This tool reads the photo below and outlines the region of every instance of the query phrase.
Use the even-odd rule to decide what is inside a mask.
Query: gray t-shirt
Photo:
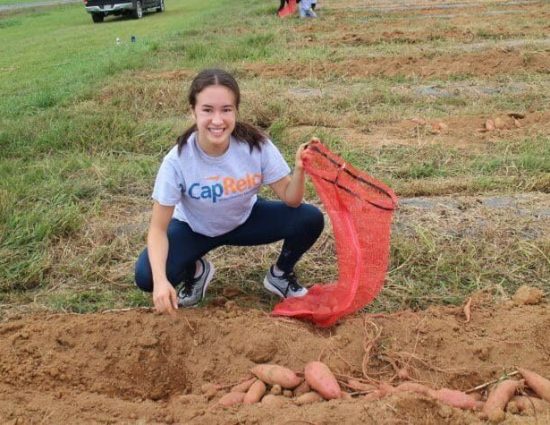
[[[269,185],[290,174],[290,168],[279,151],[271,141],[261,144],[261,152],[255,147],[251,153],[249,143],[239,141],[231,136],[228,150],[221,156],[213,157],[206,154],[199,146],[194,132],[189,138],[179,155],[177,145],[165,156],[157,175],[152,196],[159,204],[166,206],[175,206],[173,217],[189,224],[193,231],[208,236],[217,236],[231,231],[246,221],[250,214],[261,185]]]

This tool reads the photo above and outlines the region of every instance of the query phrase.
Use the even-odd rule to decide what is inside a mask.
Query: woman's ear
[[[191,116],[194,122],[195,121],[196,123],[196,117],[194,109],[191,106],[190,109]]]

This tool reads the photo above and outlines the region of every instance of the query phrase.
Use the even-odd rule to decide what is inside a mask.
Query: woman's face
[[[196,105],[192,111],[198,130],[198,141],[201,148],[208,154],[214,156],[223,154],[228,148],[231,134],[235,127],[237,115],[237,108],[235,104],[235,96],[231,90],[224,86],[218,85],[212,85],[202,90],[196,97]]]

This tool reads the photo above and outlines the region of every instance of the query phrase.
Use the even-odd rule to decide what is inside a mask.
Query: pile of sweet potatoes
[[[456,408],[478,411],[481,418],[497,423],[505,418],[506,413],[532,415],[550,411],[550,381],[534,372],[518,367],[518,372],[523,379],[507,379],[499,382],[491,388],[485,401],[481,393],[468,393],[446,388],[434,389],[422,384],[413,382],[404,382],[396,386],[383,382],[376,385],[352,378],[338,380],[326,364],[318,361],[313,361],[306,364],[303,372],[296,372],[285,367],[273,364],[260,364],[250,370],[252,377],[234,386],[217,400],[215,405],[227,407],[243,404],[256,404],[275,406],[283,406],[290,403],[301,405],[332,399],[351,399],[359,395],[363,401],[377,400],[389,395],[404,392],[414,392]],[[217,397],[224,387],[214,384],[205,384],[202,388],[203,393],[210,399]]]
[[[240,404],[248,404],[261,403],[262,405],[281,406],[291,402],[300,405],[321,401],[346,397],[346,394],[342,391],[336,378],[327,366],[321,362],[313,361],[306,365],[303,373],[298,374],[285,367],[272,364],[260,364],[251,369],[252,377],[232,387],[229,392],[224,395],[217,401],[217,405],[225,407],[234,406]],[[204,384],[201,391],[209,398],[213,398],[220,390],[220,386],[213,384]]]

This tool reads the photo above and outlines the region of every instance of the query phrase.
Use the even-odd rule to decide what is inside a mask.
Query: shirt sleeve
[[[268,185],[278,181],[289,174],[291,170],[278,148],[269,140],[261,146],[262,158],[262,182],[264,185]]]
[[[174,206],[181,200],[185,193],[185,182],[182,177],[179,176],[176,165],[172,159],[168,156],[164,158],[157,174],[153,191],[152,198],[160,204],[164,206]]]

